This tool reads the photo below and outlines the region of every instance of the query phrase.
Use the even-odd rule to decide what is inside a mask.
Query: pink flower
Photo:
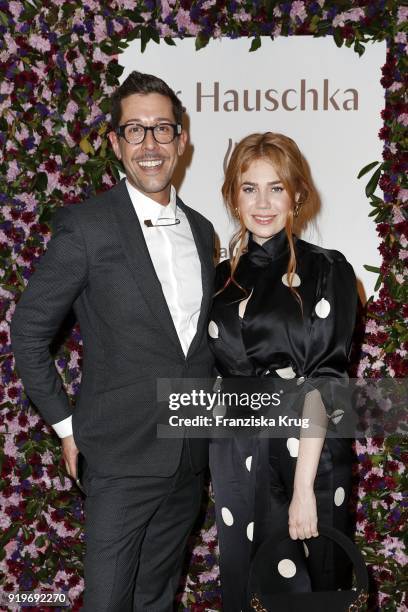
[[[404,202],[408,201],[408,189],[401,189],[399,192],[399,197],[402,202]]]
[[[405,32],[398,32],[394,39],[395,42],[398,43],[405,44],[407,41],[407,37]]]
[[[116,0],[116,5],[118,9],[124,9],[133,10],[136,6],[136,0]]]
[[[351,10],[340,13],[334,18],[333,23],[333,27],[344,27],[346,21],[355,22],[359,21],[365,17],[365,11],[361,8],[351,9]]]
[[[180,8],[177,13],[176,18],[176,22],[179,29],[183,28],[187,30],[191,35],[195,35],[199,32],[199,27],[191,21],[190,15],[188,11]]]
[[[405,127],[408,126],[408,113],[404,113],[398,116],[398,122],[405,126]]]
[[[380,355],[381,351],[380,347],[367,344],[363,344],[362,349],[365,352],[374,357],[376,357]]]
[[[174,3],[173,2],[173,6],[171,6],[169,0],[162,0],[161,3],[162,8],[161,13],[161,19],[164,20],[165,20],[172,11],[172,9],[174,5]]]
[[[29,38],[29,43],[33,48],[42,52],[46,52],[50,51],[51,47],[49,40],[46,39],[39,35],[35,34],[31,34]]]
[[[359,21],[365,17],[365,12],[363,8],[356,8],[348,11],[344,14],[347,16],[347,20],[354,22],[355,22]]]
[[[84,57],[82,56],[81,56],[76,59],[75,58],[74,64],[76,69],[79,74],[83,74],[85,70],[86,66],[86,62]]]
[[[296,0],[292,3],[291,7],[290,14],[291,19],[295,19],[296,17],[302,21],[304,21],[307,17],[307,11],[306,13],[304,2],[301,0]]]
[[[8,529],[9,528],[11,524],[11,520],[9,516],[2,512],[0,512],[0,528],[4,530]]]
[[[63,115],[63,119],[66,121],[72,121],[74,120],[79,108],[77,104],[74,100],[70,100],[67,105],[65,112]]]
[[[399,7],[397,15],[398,17],[398,22],[397,20],[398,25],[407,21],[408,19],[408,7],[404,7],[402,6],[400,7]]]
[[[17,455],[17,448],[15,444],[14,443],[14,436],[8,435],[6,435],[5,438],[4,451],[5,455],[9,456],[10,457],[16,457]]]
[[[85,0],[84,5],[88,7],[90,10],[95,12],[96,11],[100,9],[100,4],[99,4],[93,0]]]
[[[112,60],[112,57],[108,55],[101,51],[100,47],[96,47],[93,54],[93,58],[94,62],[101,62],[106,65]]]
[[[5,46],[9,55],[13,55],[17,53],[18,49],[18,46],[11,35],[7,32],[4,36],[4,40],[6,44]]]
[[[158,24],[160,35],[162,38],[165,37],[170,36],[168,37],[173,37],[176,35],[175,34],[168,24]]]
[[[202,531],[201,535],[203,542],[208,543],[214,541],[217,537],[217,531],[215,523],[208,531]]]
[[[2,82],[0,85],[0,94],[5,95],[9,95],[14,89],[14,84],[10,82],[6,81],[2,81]]]
[[[16,160],[12,160],[9,164],[9,165],[6,176],[8,181],[13,181],[20,174],[20,170],[18,166],[18,164]]]
[[[58,172],[54,172],[56,173],[48,173],[47,176],[47,183],[46,194],[49,195],[53,190],[59,186],[59,176],[60,176]]]
[[[96,42],[100,42],[106,39],[107,37],[106,21],[102,15],[95,15],[94,22],[94,32],[96,40]]]
[[[214,565],[212,569],[209,571],[205,571],[199,574],[198,577],[199,582],[202,583],[211,582],[217,579],[219,575],[218,566]]]
[[[83,164],[90,158],[83,152],[82,152],[76,157],[75,162],[75,163],[79,164]]]
[[[21,3],[14,0],[13,0],[8,3],[8,6],[13,17],[18,20],[18,19],[20,15],[23,10],[23,7]]]
[[[371,333],[376,333],[378,330],[378,326],[375,320],[373,319],[369,319],[366,325],[366,332]]]
[[[403,87],[401,86],[403,86],[401,82],[395,81],[388,89],[388,91],[393,92],[397,91]]]
[[[251,15],[241,8],[240,11],[235,14],[234,18],[242,22],[246,22],[251,20]]]
[[[30,134],[26,126],[24,125],[23,125],[20,130],[16,130],[15,135],[16,138],[18,142],[21,142],[30,136]]]
[[[193,551],[193,555],[205,556],[209,554],[209,548],[201,545],[198,546],[196,546]]]

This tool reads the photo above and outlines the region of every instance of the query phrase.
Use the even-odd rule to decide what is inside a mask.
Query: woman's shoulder
[[[306,241],[302,239],[298,238],[296,241],[296,248],[299,252],[300,257],[302,252],[310,254],[312,256],[321,257],[325,259],[330,263],[340,262],[343,263],[349,263],[344,255],[344,254],[337,250],[324,248],[322,247]]]

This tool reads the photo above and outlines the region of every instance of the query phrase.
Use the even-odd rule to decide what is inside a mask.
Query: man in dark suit
[[[187,136],[182,126],[182,104],[167,84],[154,76],[133,72],[115,92],[112,102],[112,129],[108,136],[117,158],[121,160],[127,177],[110,190],[79,205],[59,209],[55,216],[53,237],[18,304],[12,323],[12,343],[17,366],[28,394],[62,439],[63,454],[69,474],[75,479],[78,452],[85,458],[84,486],[86,494],[85,612],[171,612],[179,578],[187,539],[199,509],[202,486],[202,471],[207,461],[207,446],[204,440],[169,439],[157,437],[157,424],[166,422],[166,408],[157,402],[156,379],[160,378],[207,377],[211,372],[212,360],[207,344],[206,322],[212,293],[214,231],[211,223],[180,200],[170,182],[179,157],[185,149]],[[84,346],[82,383],[75,409],[71,408],[48,348],[71,306],[79,322]]]

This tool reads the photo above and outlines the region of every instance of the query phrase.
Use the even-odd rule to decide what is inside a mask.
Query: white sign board
[[[368,45],[362,58],[349,48],[337,48],[332,38],[313,38],[306,35],[275,39],[263,38],[261,48],[253,53],[248,52],[250,41],[242,38],[234,40],[224,38],[211,41],[207,47],[196,53],[193,39],[176,40],[176,46],[149,44],[144,54],[140,53],[140,41],[134,40],[118,60],[125,68],[121,81],[133,70],[151,73],[163,78],[179,95],[187,111],[187,125],[190,135],[190,146],[185,158],[185,166],[176,182],[180,197],[212,221],[220,238],[223,256],[225,256],[234,227],[225,210],[220,193],[224,161],[231,145],[250,133],[272,131],[283,133],[295,140],[309,162],[322,202],[321,212],[302,237],[321,246],[342,251],[352,264],[361,283],[360,294],[372,295],[376,276],[364,270],[363,264],[378,265],[380,258],[377,248],[379,243],[374,222],[368,216],[371,209],[363,191],[368,177],[357,180],[358,171],[369,162],[381,160],[382,146],[377,134],[382,125],[380,113],[384,105],[384,91],[380,84],[381,67],[385,62],[386,42]]]

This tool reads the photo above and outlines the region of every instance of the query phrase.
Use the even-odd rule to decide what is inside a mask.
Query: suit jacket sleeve
[[[18,303],[11,324],[11,340],[17,368],[30,399],[35,403],[43,417],[51,425],[71,416],[72,410],[49,349],[51,342],[70,308],[87,283],[87,266],[86,245],[80,229],[75,221],[75,215],[68,208],[61,208],[55,214],[53,222],[54,231],[46,252],[41,259]]]

